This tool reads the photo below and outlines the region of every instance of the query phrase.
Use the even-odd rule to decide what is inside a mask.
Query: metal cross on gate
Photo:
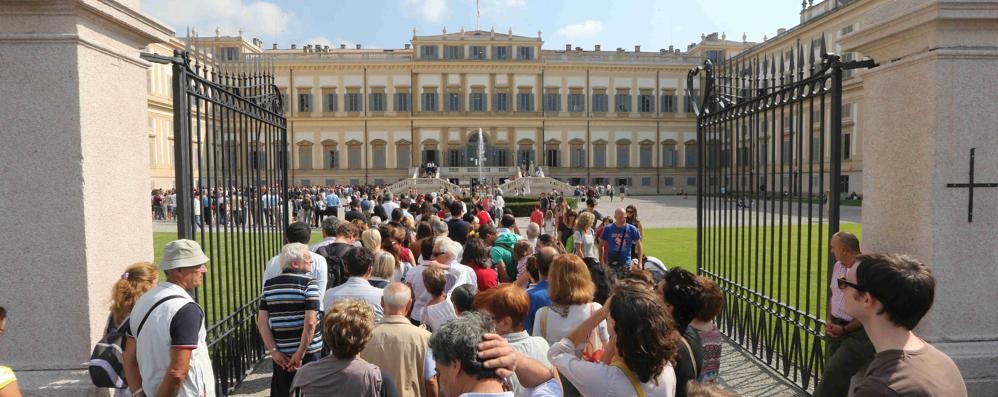
[[[968,188],[968,223],[971,223],[973,219],[973,210],[974,188],[977,187],[981,188],[994,187],[998,187],[998,183],[974,183],[975,154],[976,148],[970,148],[969,183],[952,183],[946,184],[946,188]]]

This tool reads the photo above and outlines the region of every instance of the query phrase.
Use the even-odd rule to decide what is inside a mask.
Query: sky
[[[317,44],[335,46],[360,44],[365,48],[400,48],[411,40],[413,27],[421,35],[440,34],[445,27],[449,33],[474,29],[476,24],[476,2],[480,11],[479,27],[486,31],[492,28],[504,34],[510,27],[515,34],[534,38],[540,30],[545,49],[564,49],[566,43],[589,50],[599,43],[605,51],[621,47],[632,51],[634,45],[641,45],[643,51],[653,51],[673,45],[680,49],[700,40],[701,35],[713,32],[726,33],[728,40],[741,40],[743,32],[749,41],[761,42],[764,36],[774,37],[778,28],[790,28],[799,23],[801,2],[793,0],[471,0],[283,0],[262,1],[242,0],[141,0],[141,11],[172,27],[182,37],[190,26],[203,36],[213,36],[218,28],[222,35],[235,35],[241,30],[247,39],[255,37],[262,40],[266,49],[276,42],[280,48],[289,48],[291,44]]]

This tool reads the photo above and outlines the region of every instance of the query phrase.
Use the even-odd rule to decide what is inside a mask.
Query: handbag
[[[586,361],[591,362],[600,362],[604,352],[604,345],[597,331],[598,325],[592,329],[583,349],[581,358]],[[591,317],[595,312],[592,303],[589,304],[590,312]]]

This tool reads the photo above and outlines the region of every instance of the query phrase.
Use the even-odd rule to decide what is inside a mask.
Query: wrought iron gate
[[[195,292],[195,298],[204,310],[208,327],[208,343],[216,378],[218,395],[226,395],[253,367],[264,355],[263,345],[256,330],[255,322],[265,262],[281,248],[287,223],[288,151],[286,120],[283,115],[282,97],[274,83],[273,65],[266,58],[243,54],[239,62],[219,62],[196,48],[192,53],[188,45],[188,51],[176,51],[171,58],[143,53],[144,59],[160,63],[172,63],[173,80],[174,148],[176,183],[178,237],[197,240],[211,259],[203,286]]]
[[[872,61],[842,63],[838,55],[826,53],[823,37],[808,48],[800,44],[777,54],[736,57],[716,65],[708,61],[690,71],[686,82],[697,115],[698,185],[698,222],[697,245],[699,273],[714,279],[723,290],[727,304],[718,321],[723,333],[806,391],[819,379],[825,362],[823,328],[832,258],[826,249],[829,236],[839,230],[841,155],[842,70],[873,65]]]

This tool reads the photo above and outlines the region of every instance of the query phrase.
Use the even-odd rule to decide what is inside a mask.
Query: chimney
[[[356,49],[359,50],[362,48],[361,44],[356,44]]]
[[[346,44],[341,44],[340,47],[340,49],[346,49]]]
[[[621,54],[625,53],[625,50],[622,48],[617,48],[616,50],[617,54]]]
[[[272,48],[273,50],[277,50],[278,49],[278,45],[277,43],[273,43]]]
[[[671,44],[668,48],[669,53],[670,52],[673,52],[674,48],[673,44],[672,46]]]
[[[571,51],[572,47],[572,45],[570,44],[566,44],[566,52]]]
[[[675,48],[674,53],[678,55],[679,53],[680,55],[680,49],[676,49]]]
[[[583,48],[581,47],[575,47],[575,51],[578,52],[583,52]]]
[[[598,44],[596,44],[595,47],[595,51],[598,52],[601,50],[601,46]]]
[[[664,55],[666,54],[666,50],[664,49],[660,49],[660,55]]]
[[[411,48],[411,44],[407,43],[405,45],[404,43],[404,48],[408,50],[409,49]]]
[[[635,45],[634,47],[634,51],[635,53],[639,53],[640,51],[640,47],[641,49],[640,45]]]
[[[778,33],[778,35],[782,34],[786,32],[786,29],[784,28],[780,28],[779,27],[777,35]]]
[[[296,44],[291,44],[291,49],[293,50],[297,48]]]

